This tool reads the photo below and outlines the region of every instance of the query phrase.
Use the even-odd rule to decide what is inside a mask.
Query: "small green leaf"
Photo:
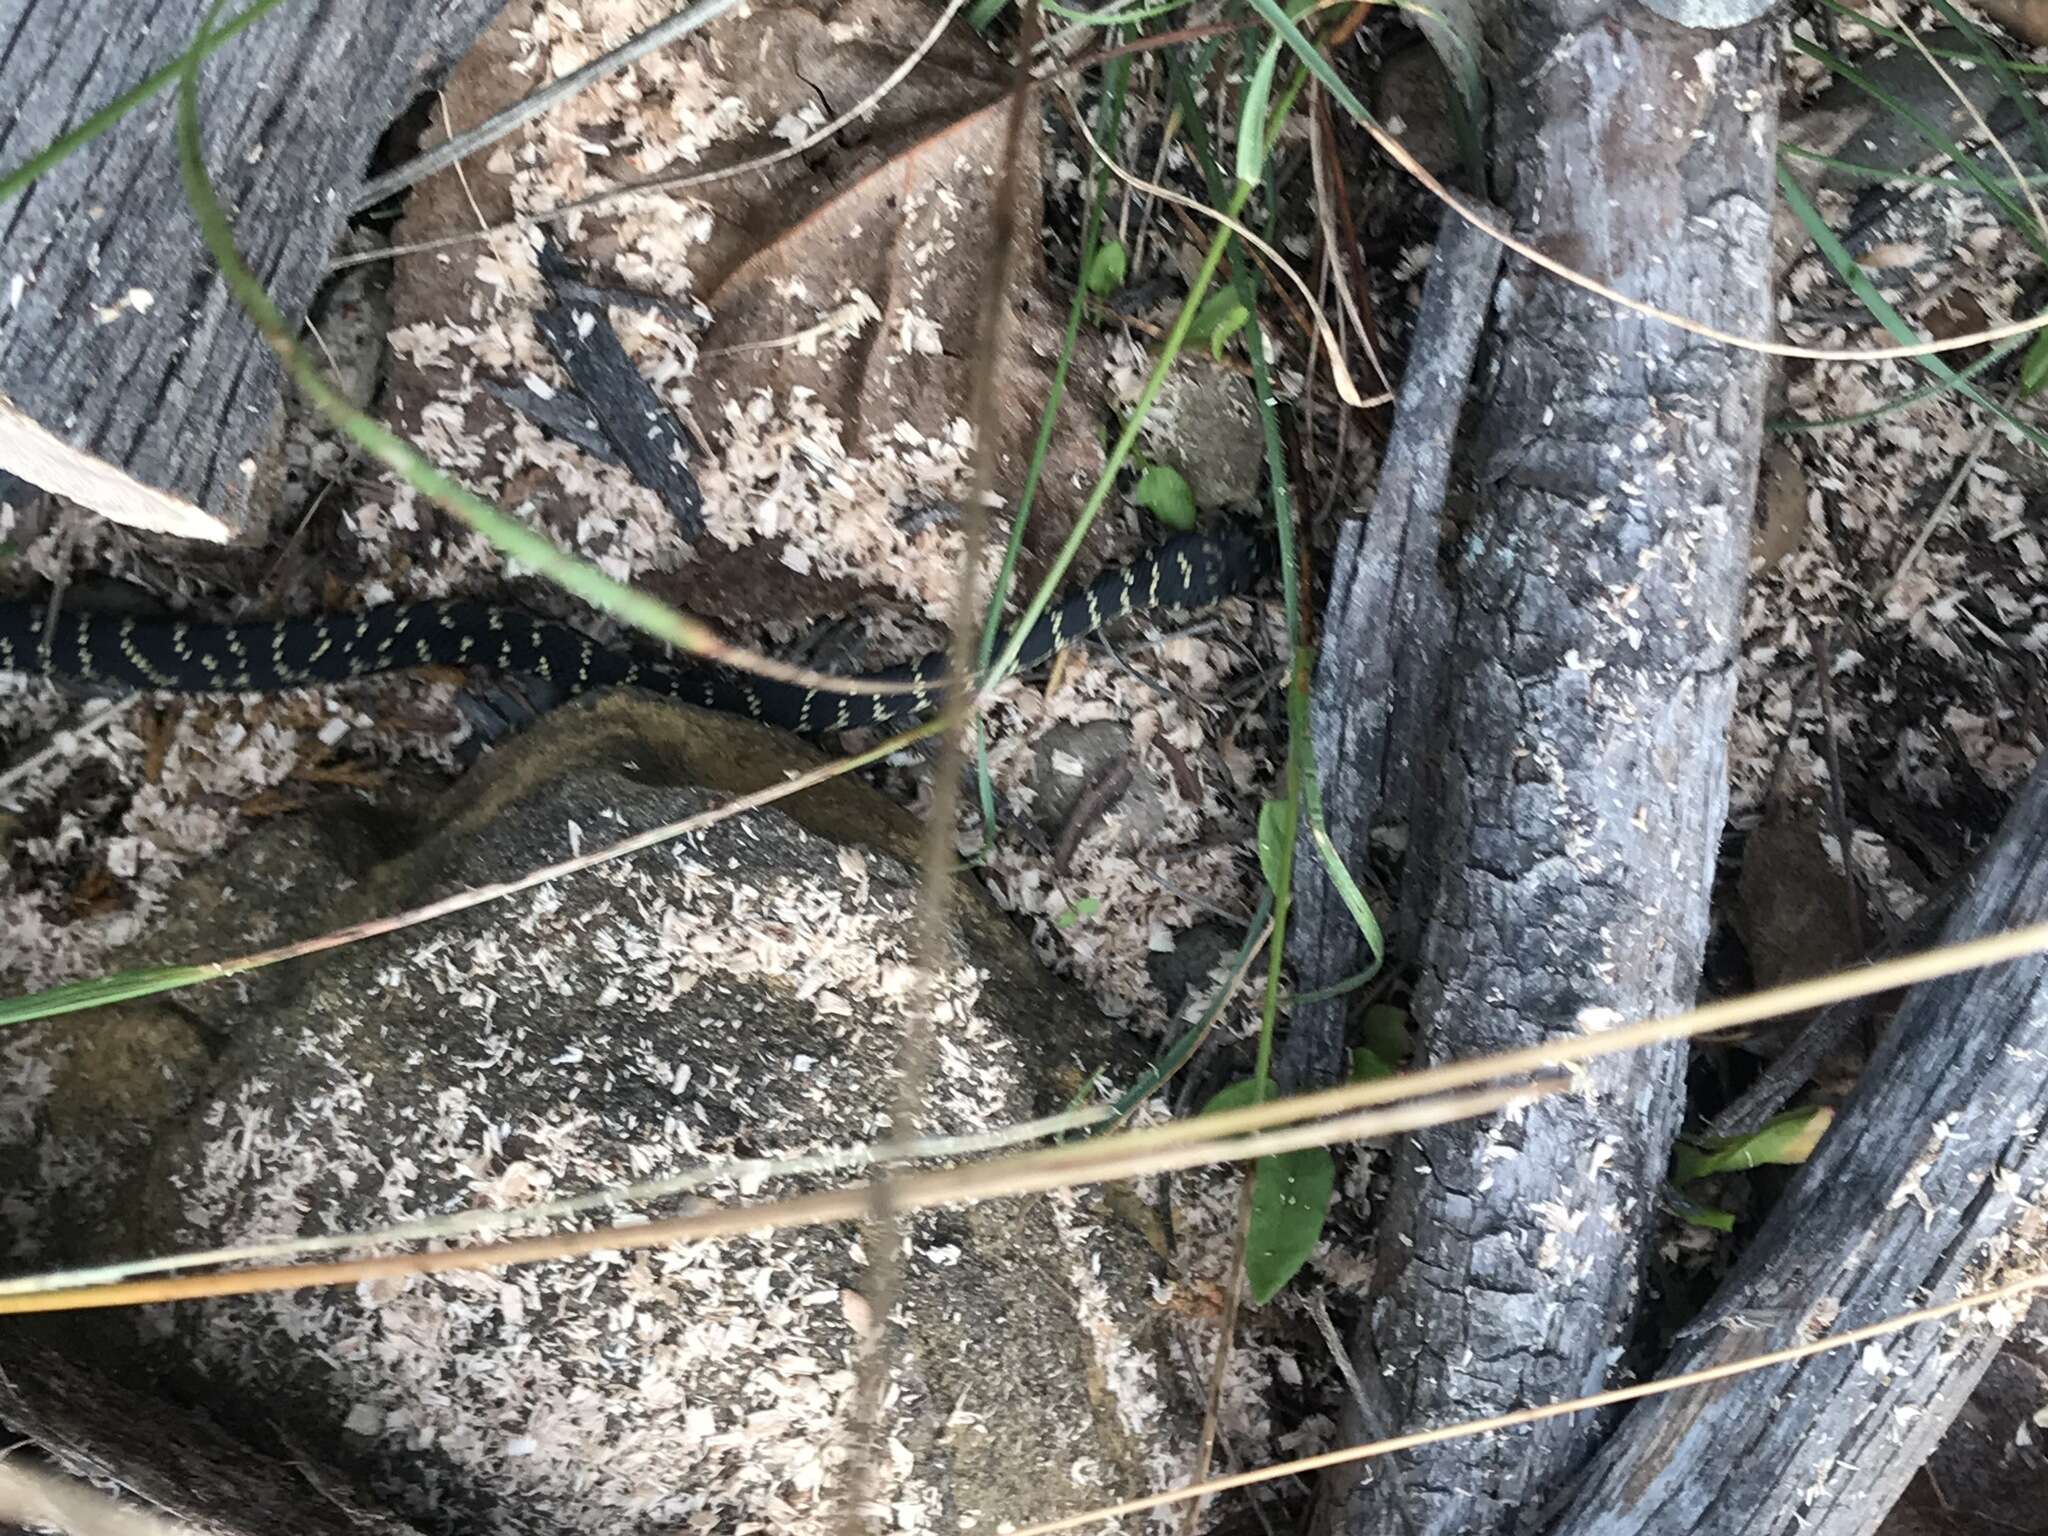
[[[1720,1139],[1700,1145],[1678,1145],[1673,1176],[1682,1184],[1725,1172],[1741,1171],[1763,1165],[1796,1165],[1805,1162],[1834,1117],[1831,1106],[1815,1106],[1780,1114],[1757,1131],[1744,1136]]]
[[[2039,392],[2048,381],[2048,330],[2035,335],[2024,356],[2020,372],[2020,393],[2023,398],[2029,398]]]
[[[1247,1078],[1232,1084],[1218,1092],[1203,1107],[1201,1114],[1219,1113],[1244,1108],[1260,1102],[1257,1092],[1258,1084],[1254,1079]]]
[[[1084,277],[1084,283],[1089,292],[1101,296],[1114,295],[1123,285],[1127,275],[1128,256],[1123,243],[1111,240],[1098,246],[1088,264]]]
[[[1365,1011],[1362,1023],[1364,1046],[1380,1059],[1396,1066],[1407,1057],[1411,1044],[1409,1015],[1406,1010],[1389,1004],[1372,1004]]]
[[[1695,1200],[1667,1184],[1664,1190],[1664,1197],[1671,1210],[1687,1223],[1725,1233],[1733,1231],[1736,1222],[1733,1214]]]
[[[1358,1046],[1353,1049],[1350,1082],[1358,1083],[1378,1080],[1396,1075],[1397,1068],[1369,1046]]]
[[[1268,1302],[1302,1266],[1319,1240],[1335,1184],[1335,1164],[1327,1149],[1315,1147],[1260,1158],[1256,1164],[1251,1216],[1246,1245],[1246,1270],[1255,1306]],[[1260,1102],[1259,1085],[1255,1079],[1243,1079],[1216,1093],[1200,1111],[1209,1114],[1244,1108]]]
[[[1234,173],[1240,183],[1255,184],[1262,179],[1267,153],[1266,137],[1270,98],[1282,44],[1277,36],[1269,40],[1247,85],[1240,110]]]
[[[1293,834],[1296,816],[1292,799],[1272,799],[1262,804],[1258,824],[1258,852],[1261,868],[1269,888],[1278,895],[1287,882],[1283,861],[1288,838]]]
[[[1008,0],[975,0],[968,13],[968,23],[976,31],[986,31],[989,26],[1008,4]]]
[[[1084,897],[1066,906],[1053,920],[1057,927],[1063,930],[1070,929],[1085,918],[1092,916],[1101,909],[1100,899],[1095,897]]]
[[[1198,309],[1189,330],[1189,342],[1196,345],[1208,344],[1212,357],[1220,360],[1224,347],[1232,335],[1248,323],[1250,314],[1233,290],[1222,290],[1208,297]]]
[[[1170,466],[1154,464],[1140,476],[1133,498],[1169,527],[1184,531],[1194,528],[1196,512],[1191,491],[1184,477]]]
[[[1335,1185],[1335,1162],[1326,1148],[1311,1147],[1258,1159],[1246,1249],[1246,1272],[1255,1306],[1270,1301],[1302,1267],[1319,1241]]]

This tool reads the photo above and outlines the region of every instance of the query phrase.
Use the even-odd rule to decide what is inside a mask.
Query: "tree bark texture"
[[[67,1355],[24,1339],[21,1319],[9,1319],[10,1332],[0,1348],[0,1421],[10,1433],[38,1446],[68,1473],[104,1485],[109,1484],[209,1536],[418,1536],[417,1528],[395,1516],[321,1459],[316,1449],[300,1446],[284,1457],[259,1452],[230,1435],[208,1418],[133,1390]]]
[[[1998,1284],[2009,1272],[2042,1263],[2042,1201],[2048,1193],[2048,1071],[2048,959],[2036,956],[1915,987],[1885,1033],[1847,1105],[1666,1367],[1670,1375],[1872,1323],[1901,1312]],[[1876,1529],[1960,1409],[2026,1305],[2024,1299],[1717,1385],[1644,1401],[1631,1412],[1558,1523],[1556,1536],[1764,1536],[1862,1536]],[[1941,937],[1950,943],[2048,919],[2048,760],[2036,768]]]
[[[1424,915],[1414,1009],[1430,1064],[1681,1009],[1693,1000],[1707,927],[1713,861],[1725,811],[1725,747],[1765,389],[1764,359],[1637,315],[1511,257],[1496,295],[1494,340],[1481,378],[1467,517],[1451,537],[1448,681],[1428,859],[1435,884]],[[1443,1424],[1585,1393],[1607,1384],[1637,1307],[1643,1260],[1681,1108],[1681,1047],[1592,1065],[1576,1090],[1507,1116],[1433,1130],[1398,1144],[1361,1354],[1381,1369],[1401,1428]],[[1631,296],[1744,335],[1771,334],[1769,238],[1776,99],[1776,42],[1767,24],[1724,33],[1687,30],[1631,4],[1507,0],[1489,22],[1501,58],[1494,134],[1503,202],[1519,232],[1549,254]],[[1398,1475],[1340,1486],[1352,1532],[1488,1533],[1526,1529],[1594,1449],[1601,1424],[1585,1415],[1405,1453]]]
[[[0,208],[0,468],[134,525],[223,540],[250,523],[250,484],[282,399],[283,371],[219,280],[180,185],[173,88],[161,92]],[[233,39],[203,66],[200,102],[206,162],[248,264],[289,319],[298,319],[316,293],[377,140],[428,76],[454,61],[501,6],[501,0],[292,0]],[[196,37],[204,0],[0,0],[0,170],[14,168],[182,52]]]
[[[1458,430],[1503,251],[1496,241],[1462,219],[1447,215],[1438,233],[1369,518],[1348,520],[1339,533],[1311,707],[1312,735],[1330,838],[1362,870],[1374,821],[1386,816],[1413,825],[1427,813],[1417,793],[1439,727],[1443,663],[1448,646],[1447,601],[1438,566],[1442,516]],[[1290,955],[1304,989],[1326,988],[1361,970],[1370,958],[1355,920],[1314,858],[1303,858],[1289,934]],[[1309,1091],[1341,1079],[1346,996],[1297,1006],[1278,1059],[1277,1075],[1285,1091]],[[1389,918],[1400,919],[1423,884],[1420,858],[1404,874],[1403,898]],[[1390,940],[1399,947],[1401,932],[1390,920]]]

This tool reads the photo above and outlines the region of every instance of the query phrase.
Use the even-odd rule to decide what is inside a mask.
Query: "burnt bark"
[[[1339,535],[1311,704],[1311,726],[1328,832],[1353,867],[1361,867],[1372,825],[1382,814],[1411,824],[1426,807],[1417,800],[1439,721],[1447,600],[1438,567],[1441,521],[1457,433],[1502,254],[1498,243],[1462,219],[1447,215],[1435,247],[1369,519],[1347,521]],[[1297,882],[1288,949],[1305,988],[1325,988],[1362,969],[1370,957],[1354,919],[1315,859],[1304,859]],[[1341,1076],[1346,999],[1340,996],[1296,1008],[1277,1063],[1278,1081],[1289,1092],[1326,1086]],[[1409,867],[1394,917],[1412,910],[1426,884],[1419,856]]]
[[[1666,1364],[1669,1375],[1850,1329],[1999,1283],[2005,1268],[2040,1263],[2042,1198],[2048,1193],[2048,1072],[2048,958],[2038,956],[1914,987],[1879,1043],[1853,1094],[1729,1278]],[[1555,1528],[1556,1536],[1762,1536],[1863,1536],[1876,1529],[1968,1397],[2024,1309],[2023,1304],[1919,1326],[1864,1349],[1849,1348],[1637,1405],[1602,1453]],[[2048,760],[2028,781],[1941,936],[1954,942],[2048,919]]]
[[[1419,856],[1435,874],[1421,924],[1415,1009],[1425,1064],[1474,1056],[1682,1008],[1693,1000],[1707,927],[1712,865],[1725,809],[1725,742],[1765,389],[1763,358],[1640,316],[1510,257],[1477,398],[1479,434],[1466,457],[1472,510],[1450,541],[1442,754],[1417,802],[1434,809]],[[1682,1049],[1674,1047],[1591,1066],[1578,1089],[1512,1115],[1433,1130],[1398,1144],[1359,1354],[1377,1359],[1401,1428],[1456,1422],[1602,1388],[1628,1338],[1659,1189],[1681,1110]],[[1497,191],[1517,230],[1557,258],[1633,297],[1743,335],[1768,336],[1776,46],[1768,24],[1721,33],[1688,30],[1629,4],[1507,2],[1495,10]],[[1593,1452],[1602,1423],[1585,1415],[1405,1453],[1398,1482],[1369,1472],[1339,1488],[1349,1530],[1484,1533],[1523,1530]]]
[[[250,523],[250,484],[283,397],[283,371],[217,277],[181,188],[175,139],[176,90],[162,91],[0,209],[0,468],[134,525],[212,539],[230,538]],[[378,138],[428,76],[452,63],[498,10],[502,0],[337,0],[284,5],[232,40],[202,67],[200,99],[206,162],[248,264],[289,319],[300,318],[319,287]],[[195,39],[205,0],[0,0],[0,169],[12,169],[175,57]]]
[[[693,446],[683,426],[637,370],[611,323],[607,295],[578,281],[551,240],[541,247],[541,269],[548,281],[553,302],[534,316],[538,331],[618,461],[625,464],[637,482],[660,496],[686,541],[695,542],[705,533],[702,493],[688,465]]]
[[[287,1531],[304,1536],[417,1536],[417,1528],[395,1516],[305,1446],[294,1447],[288,1458],[262,1453],[239,1441],[206,1417],[129,1388],[75,1359],[21,1337],[19,1320],[12,1320],[12,1330],[0,1350],[0,1424],[40,1448],[68,1472],[126,1493],[210,1536],[268,1536]]]

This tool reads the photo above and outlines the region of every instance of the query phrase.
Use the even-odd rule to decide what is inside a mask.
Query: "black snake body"
[[[62,612],[51,629],[43,604],[0,604],[0,671],[143,689],[193,693],[268,692],[429,665],[479,666],[538,677],[571,693],[611,686],[636,687],[806,734],[909,722],[941,703],[947,657],[938,651],[907,665],[866,674],[854,681],[904,686],[903,693],[864,693],[805,687],[723,667],[603,645],[572,627],[519,609],[467,600],[383,605],[310,619],[224,623],[142,619],[91,612]],[[1041,661],[1065,645],[1127,614],[1154,608],[1197,609],[1250,586],[1264,569],[1264,547],[1246,535],[1181,534],[1126,567],[1108,572],[1036,621],[1019,654],[1020,667]]]

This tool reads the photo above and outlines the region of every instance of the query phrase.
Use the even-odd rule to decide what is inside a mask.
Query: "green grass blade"
[[[1956,391],[1960,386],[1988,371],[2017,352],[2032,345],[2045,331],[2010,340],[1955,373],[1952,379],[1940,379],[1885,404],[1865,411],[1835,418],[1777,418],[1766,423],[1768,431],[1785,435],[1819,432],[1857,426],[1879,419],[1915,404]]]
[[[1136,24],[1170,15],[1187,8],[1194,0],[1168,0],[1164,3],[1140,9],[1093,12],[1070,7],[1055,0],[1039,0],[1045,11],[1083,27],[1115,27]]]
[[[1333,999],[1356,991],[1369,984],[1379,976],[1382,967],[1376,958],[1374,965],[1327,986],[1306,992],[1283,994],[1280,1000],[1282,1006],[1289,1008]]]
[[[1960,194],[1978,197],[1986,195],[1980,185],[1957,176],[1896,170],[1850,161],[1792,144],[1780,144],[1779,155],[1819,165],[1835,171],[1881,184],[1904,184],[1946,187]],[[1998,186],[2009,192],[2018,190],[2023,186],[2048,187],[2048,173],[2036,173],[2016,182],[2008,178],[1994,178]]]
[[[1114,1116],[1105,1126],[1112,1126],[1120,1122],[1182,1068],[1213,1027],[1231,989],[1217,989],[1201,1015],[1117,1102]],[[1234,976],[1248,964],[1273,907],[1272,892],[1264,892],[1251,919],[1244,938],[1229,968],[1229,974]],[[1105,1128],[1096,1128],[1091,1135]]]
[[[1932,4],[1968,41],[1977,61],[1989,68],[1997,79],[2005,97],[2016,105],[2027,125],[2037,155],[2043,163],[2048,163],[2048,129],[2030,92],[2012,69],[2005,53],[1991,38],[1946,0],[1931,0]]]
[[[2047,263],[2048,239],[2027,213],[1997,181],[1937,125],[1884,88],[1859,69],[1825,49],[1794,34],[1791,41],[1796,49],[1852,83],[1916,130],[1931,146],[1949,159],[1962,174],[1978,185],[2008,216],[2017,231]]]
[[[19,167],[0,176],[0,205],[4,205],[76,150],[108,131],[132,110],[181,78],[184,74],[281,5],[286,0],[258,0],[219,29],[205,35],[180,56],[58,138]]]
[[[1909,50],[1914,46],[1906,35],[1890,27],[1875,17],[1836,0],[1821,0],[1827,8],[1878,36]],[[1978,61],[1980,55],[1928,43],[1928,51],[1941,58],[1973,63]],[[2048,74],[2048,64],[2039,64],[2028,61],[2007,59],[2007,67],[2021,74]]]
[[[1347,112],[1360,122],[1378,122],[1327,60],[1275,0],[1248,0],[1253,9],[1271,25],[1284,44],[1295,53],[1309,72]]]
[[[1267,157],[1266,118],[1280,54],[1279,40],[1271,39],[1261,53],[1243,97],[1236,149],[1235,171],[1238,181],[1254,184],[1262,180]]]
[[[1079,270],[1084,276],[1073,295],[1039,428],[1019,496],[999,570],[992,585],[977,658],[977,674],[987,677],[1024,538],[1057,423],[1088,297],[1085,277],[1101,243],[1110,178],[1107,168],[1098,166],[1084,221]],[[988,755],[985,721],[975,718],[975,752],[977,795],[982,819],[983,851],[992,847],[996,835],[997,811]],[[1098,117],[1098,139],[1114,144],[1120,125],[1130,59],[1126,57],[1112,61]]]
[[[1106,457],[1105,466],[1066,539],[1055,556],[1046,577],[1016,623],[1010,641],[984,677],[984,687],[1014,671],[1025,640],[1047,608],[1116,484],[1116,479],[1135,446],[1145,420],[1186,340],[1198,307],[1218,269],[1231,234],[1220,226],[1209,244],[1185,300],[1132,409]],[[1251,189],[1244,187],[1228,212],[1235,217]]]
[[[69,1013],[105,1007],[179,989],[232,974],[230,967],[216,963],[138,969],[67,984],[0,1001],[0,1028]]]
[[[500,511],[431,463],[410,443],[355,408],[329,384],[299,346],[288,324],[240,256],[233,228],[205,169],[198,112],[196,66],[188,64],[180,83],[177,127],[181,178],[203,236],[231,292],[298,385],[325,415],[367,452],[407,479],[420,493],[450,511],[510,556],[597,608],[660,639],[696,653],[731,654],[713,631],[653,598],[611,578]],[[201,43],[212,36],[202,23]]]
[[[1891,335],[1903,345],[1912,345],[1922,341],[1854,260],[1782,164],[1777,173],[1782,195],[1824,258]],[[1936,353],[1916,357],[1915,362],[1988,411],[2044,452],[2048,452],[2048,438],[1970,383]]]

